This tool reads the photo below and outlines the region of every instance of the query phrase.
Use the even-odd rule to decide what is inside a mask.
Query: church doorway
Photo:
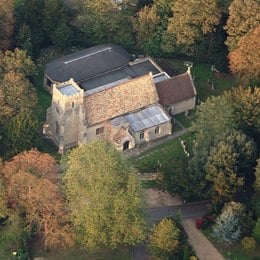
[[[129,143],[131,142],[127,141],[125,142],[124,142],[123,146],[123,150],[128,150],[129,148]]]

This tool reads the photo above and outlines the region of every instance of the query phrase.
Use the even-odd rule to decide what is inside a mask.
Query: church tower
[[[84,90],[79,87],[72,78],[71,80],[55,85],[54,83],[53,88],[52,103],[50,108],[48,109],[46,121],[44,125],[43,132],[45,135],[49,136],[58,147],[60,153],[63,153],[65,149],[71,148],[83,143],[87,142],[87,126],[85,117],[84,98]]]

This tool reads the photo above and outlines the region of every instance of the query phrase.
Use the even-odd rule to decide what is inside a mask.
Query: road
[[[209,210],[209,201],[203,201],[199,202],[187,203],[181,205],[175,206],[168,206],[153,208],[148,209],[149,219],[152,223],[159,221],[164,217],[170,216],[171,215],[175,215],[179,211],[181,214],[183,219],[197,218],[203,216],[207,214]]]
[[[164,217],[173,216],[177,214],[177,211],[181,213],[183,219],[189,219],[201,217],[207,214],[209,210],[209,201],[199,201],[201,202],[186,203],[181,205],[175,206],[166,206],[162,207],[150,208],[147,210],[149,215],[149,223],[152,224],[159,221]],[[144,260],[148,259],[148,250],[146,245],[145,244],[141,244],[139,245],[138,245],[134,248],[133,253],[132,259],[135,260]]]

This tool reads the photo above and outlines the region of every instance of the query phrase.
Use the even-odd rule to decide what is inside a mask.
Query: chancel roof
[[[158,93],[159,99],[159,103],[165,106],[171,105],[191,98],[196,96],[196,91],[194,85],[193,80],[190,73],[186,72],[177,76],[156,83],[156,88]]]

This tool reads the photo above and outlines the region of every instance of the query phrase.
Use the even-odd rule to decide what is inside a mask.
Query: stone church
[[[150,58],[134,59],[124,48],[111,44],[105,44],[92,47],[54,60],[46,65],[44,80],[44,86],[52,95],[52,102],[47,112],[47,116],[43,131],[58,147],[60,152],[92,140],[104,139],[114,143],[118,150],[127,150],[149,141],[172,134],[171,116],[195,108],[196,92],[190,71],[177,76],[171,77],[164,71]]]

